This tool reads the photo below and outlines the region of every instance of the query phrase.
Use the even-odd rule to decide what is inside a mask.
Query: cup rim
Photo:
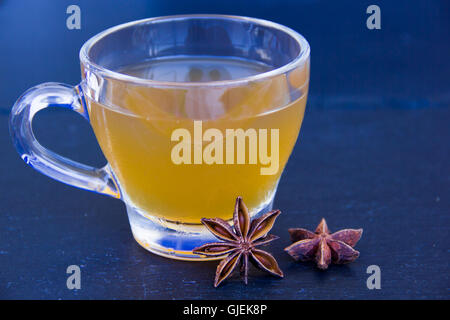
[[[174,15],[155,17],[137,20],[121,24],[107,29],[95,35],[85,42],[81,48],[79,54],[80,60],[84,67],[97,74],[103,77],[115,79],[121,81],[134,83],[141,86],[184,87],[217,87],[242,85],[251,82],[275,77],[284,74],[305,64],[310,54],[310,46],[306,39],[299,33],[290,28],[275,22],[257,18],[242,16],[215,14],[187,14],[183,15]],[[251,76],[228,80],[224,80],[204,82],[189,82],[163,81],[141,78],[114,71],[93,62],[89,57],[89,51],[98,41],[111,34],[122,29],[136,25],[157,23],[161,21],[191,19],[193,18],[209,18],[245,21],[280,30],[286,33],[298,43],[300,50],[297,56],[286,64],[274,69]]]

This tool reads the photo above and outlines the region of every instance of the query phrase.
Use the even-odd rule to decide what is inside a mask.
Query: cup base
[[[201,224],[197,225],[177,223],[171,222],[163,219],[152,217],[135,207],[127,205],[128,216],[134,239],[144,248],[153,253],[167,258],[192,261],[203,261],[218,260],[223,258],[223,256],[214,257],[210,257],[194,254],[193,249],[206,243],[219,241]],[[250,212],[250,215],[255,218],[271,210],[275,192],[272,193],[267,202],[263,204],[254,212]]]

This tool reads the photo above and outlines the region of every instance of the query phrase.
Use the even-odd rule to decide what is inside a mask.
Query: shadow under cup
[[[72,103],[72,108],[89,119],[108,164],[102,171],[102,178],[110,190],[85,185],[81,187],[120,198],[125,202],[134,238],[146,249],[157,254],[177,259],[196,260],[212,259],[193,254],[192,249],[207,242],[218,241],[201,224],[201,218],[217,217],[231,221],[236,197],[242,196],[253,217],[271,209],[280,176],[295,144],[303,118],[309,81],[309,46],[305,39],[293,30],[268,21],[241,17],[209,15],[195,15],[156,18],[129,23],[106,30],[89,40],[80,51],[83,82],[76,88],[79,104]],[[64,182],[75,184],[57,177]],[[44,170],[39,170],[55,178]]]

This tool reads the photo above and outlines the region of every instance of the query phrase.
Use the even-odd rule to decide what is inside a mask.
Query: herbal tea
[[[214,86],[212,81],[222,81],[245,78],[271,70],[267,65],[248,61],[228,58],[182,57],[156,60],[137,65],[128,66],[118,70],[122,73],[145,79],[180,83],[205,82],[205,86],[177,86],[139,87],[112,80],[102,93],[106,95],[104,106],[88,98],[90,120],[99,143],[120,185],[124,198],[146,214],[174,222],[199,224],[202,217],[232,219],[230,207],[238,195],[243,197],[251,213],[255,213],[262,204],[267,204],[272,198],[281,174],[296,141],[303,118],[308,84],[308,69],[294,70],[289,77],[283,75],[262,80],[251,80],[244,86]],[[301,87],[302,94],[291,103],[290,90]]]
[[[273,22],[249,17],[197,14],[149,18],[127,23],[104,30],[87,41],[80,50],[82,82],[75,86],[56,83],[45,83],[30,89],[19,98],[11,111],[10,130],[15,146],[24,161],[47,176],[70,185],[120,199],[124,202],[133,236],[142,247],[159,255],[175,259],[204,261],[224,258],[194,253],[193,249],[217,239],[201,221],[201,217],[220,217],[232,224],[233,206],[238,195],[244,198],[251,218],[262,217],[271,209],[278,182],[294,146],[303,120],[309,80],[310,47],[305,38],[290,28]],[[57,155],[39,144],[32,133],[32,120],[36,112],[49,107],[69,109],[80,114],[90,122],[108,163],[99,169]]]

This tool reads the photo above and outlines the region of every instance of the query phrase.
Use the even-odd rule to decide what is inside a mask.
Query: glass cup
[[[211,259],[191,253],[192,249],[207,242],[218,241],[201,225],[201,218],[219,217],[232,223],[234,202],[237,196],[242,196],[253,218],[270,210],[281,174],[296,142],[304,114],[309,81],[309,45],[302,36],[287,27],[271,22],[253,18],[217,15],[187,15],[146,19],[113,27],[93,37],[82,46],[80,53],[82,82],[74,87],[57,83],[44,83],[28,90],[15,103],[10,116],[10,131],[15,145],[23,160],[37,170],[61,182],[123,200],[126,205],[133,236],[139,244],[151,252],[174,259],[197,260]],[[51,152],[40,145],[33,135],[31,123],[36,112],[49,107],[63,107],[76,111],[89,121],[108,163],[102,168],[95,168],[78,163]]]

